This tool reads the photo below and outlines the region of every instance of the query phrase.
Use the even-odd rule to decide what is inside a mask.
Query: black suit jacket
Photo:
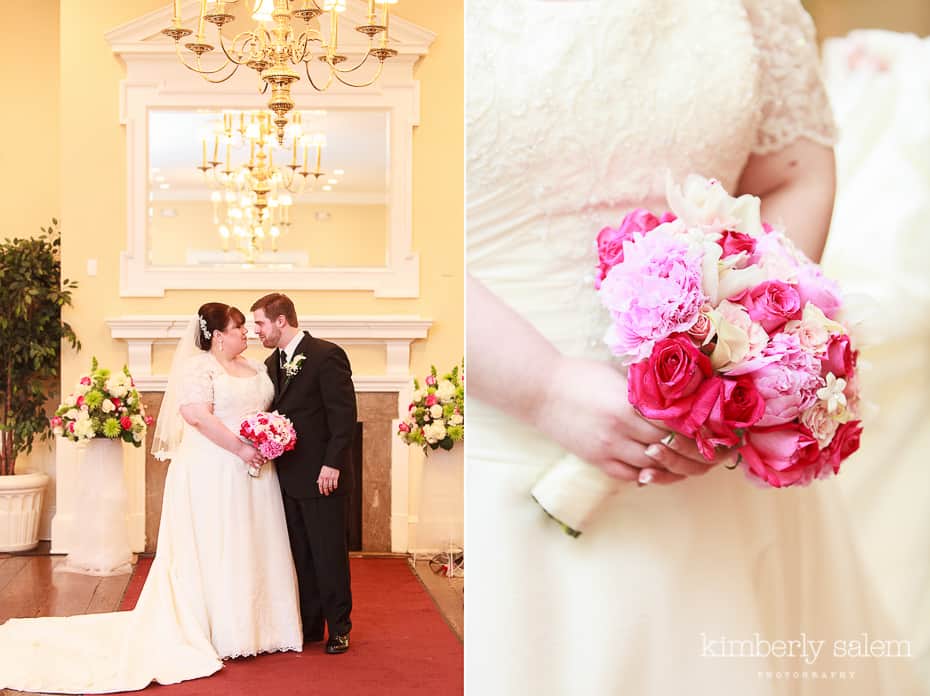
[[[350,450],[356,429],[357,411],[355,390],[351,377],[351,366],[344,350],[336,344],[318,339],[306,332],[293,354],[305,356],[299,372],[289,379],[279,369],[279,349],[264,362],[275,387],[275,398],[270,408],[287,416],[293,422],[297,435],[296,448],[275,460],[279,478],[283,491],[293,498],[322,498],[316,483],[323,465],[340,470],[337,490],[331,495],[350,495],[353,486]]]

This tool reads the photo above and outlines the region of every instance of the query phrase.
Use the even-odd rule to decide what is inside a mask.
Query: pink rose
[[[437,382],[437,378],[432,375],[430,375],[425,378],[425,381],[426,385],[431,386],[436,386]]]
[[[859,449],[861,432],[862,432],[861,421],[855,420],[840,425],[828,447],[823,450],[822,463],[825,469],[820,473],[827,474],[831,469],[834,474],[838,473],[842,461],[843,461]]]
[[[659,217],[659,223],[663,224],[677,220],[677,216],[670,211],[668,211],[664,213]]]
[[[50,425],[54,428],[58,427],[62,427],[63,423],[63,419],[58,416],[54,416],[50,418]]]
[[[787,321],[800,318],[802,306],[798,292],[793,286],[778,280],[769,280],[741,293],[732,300],[745,306],[752,320],[759,322],[767,333],[771,334],[782,328]]]
[[[823,275],[819,267],[810,263],[801,265],[798,271],[797,290],[801,309],[809,302],[817,306],[829,319],[836,319],[842,303],[838,286],[835,282]]]
[[[719,396],[712,409],[707,422],[713,432],[733,439],[728,445],[737,444],[736,431],[751,427],[761,419],[765,411],[765,401],[757,390],[751,378],[746,376],[742,376],[735,379],[723,379]]]
[[[128,431],[132,429],[132,423],[131,419],[127,416],[120,419],[119,423],[123,430]]]
[[[852,351],[849,336],[844,334],[832,336],[827,345],[826,354],[822,362],[822,375],[832,372],[837,377],[845,377],[852,373],[855,369],[858,352]]]
[[[85,397],[82,395],[77,397],[76,404],[77,407],[80,408],[84,405],[85,401]]]
[[[115,397],[113,397],[110,399],[113,404],[115,408],[120,408],[121,404],[122,403],[120,399]]]
[[[746,471],[751,477],[776,488],[808,484],[818,474],[821,453],[816,440],[807,428],[796,423],[787,423],[778,426],[749,429],[745,434],[745,443],[739,450],[744,460]]]
[[[715,396],[713,374],[709,358],[698,350],[688,337],[678,334],[657,342],[651,355],[646,360],[630,365],[628,379],[628,394],[630,402],[644,416],[665,421],[673,428],[690,436],[707,418]]]
[[[645,209],[637,208],[626,215],[618,228],[604,227],[597,236],[597,245],[599,261],[599,276],[596,283],[597,288],[611,268],[622,262],[624,257],[623,244],[627,240],[632,241],[636,233],[644,234],[658,226],[661,222],[652,213]]]
[[[410,427],[407,423],[403,422],[401,423],[400,423],[398,427],[400,432],[406,433],[410,432]]]
[[[712,330],[712,323],[708,315],[702,311],[698,316],[694,324],[687,330],[687,334],[698,344],[703,344]]]
[[[425,401],[425,406],[430,407],[438,403],[438,399],[435,394],[427,394]]]
[[[151,426],[153,424],[154,420],[151,416],[146,415],[144,418],[144,421],[147,426]]]
[[[75,429],[75,423],[72,421],[68,423],[68,431],[73,434]]]
[[[724,230],[721,238],[718,243],[723,250],[722,257],[734,255],[743,252],[747,252],[750,256],[755,252],[756,242],[752,236],[733,230]]]
[[[91,385],[91,381],[90,377],[86,376],[85,376],[81,378],[80,383],[81,384],[87,386]]]

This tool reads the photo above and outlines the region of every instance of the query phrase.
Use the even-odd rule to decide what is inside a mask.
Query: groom
[[[297,432],[296,448],[276,460],[290,542],[298,579],[304,642],[324,640],[324,622],[328,627],[327,654],[338,654],[348,651],[352,607],[347,535],[348,498],[353,486],[349,455],[357,420],[356,399],[348,357],[339,346],[299,331],[295,305],[285,294],[273,293],[260,298],[251,307],[257,332],[264,346],[276,349],[265,364],[276,391],[271,408],[289,417]]]

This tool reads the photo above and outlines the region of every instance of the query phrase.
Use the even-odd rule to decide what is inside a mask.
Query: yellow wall
[[[95,0],[79,3],[62,3],[61,12],[61,71],[61,211],[67,227],[63,243],[63,273],[82,282],[68,317],[86,347],[79,356],[66,352],[63,367],[63,382],[68,388],[93,354],[109,365],[125,360],[125,346],[108,338],[102,319],[123,314],[164,314],[193,312],[201,302],[214,298],[247,307],[259,293],[238,291],[169,291],[165,298],[119,298],[118,293],[119,254],[126,241],[125,132],[118,122],[118,87],[125,68],[111,52],[103,36],[106,31],[166,4],[155,0],[130,0],[121,3]],[[438,33],[429,54],[415,70],[422,90],[421,123],[414,136],[413,247],[421,256],[421,298],[410,300],[375,299],[370,292],[291,292],[301,314],[417,314],[435,320],[428,341],[414,345],[412,359],[415,373],[424,373],[432,362],[444,367],[459,362],[463,351],[463,54],[463,9],[430,0],[402,0],[397,14]],[[87,259],[98,259],[98,276],[86,276]],[[298,97],[306,84],[296,90]]]
[[[318,204],[295,203],[289,213],[292,224],[289,231],[278,238],[278,251],[301,251],[307,253],[310,266],[340,267],[355,266],[383,266],[386,258],[387,209],[383,204],[371,205]],[[153,265],[173,265],[184,264],[188,249],[218,251],[223,248],[217,226],[213,222],[213,205],[210,201],[174,200],[158,200],[151,203],[148,230],[150,261]],[[326,221],[317,221],[313,216],[318,212],[327,212],[330,216]],[[174,209],[176,217],[163,217],[161,211],[165,209]],[[270,241],[266,240],[265,249],[271,250]],[[221,202],[219,210],[222,216],[224,208]]]
[[[898,32],[913,33],[923,36],[930,35],[930,2],[926,0],[887,0],[880,2],[873,0],[803,0],[804,5],[813,17],[820,38],[843,36],[853,29],[864,28],[884,29]]]
[[[0,155],[0,238],[29,236],[39,232],[40,227],[49,225],[52,217],[60,217],[59,182],[59,111],[58,0],[33,0],[29,2],[4,3],[5,33],[0,45],[0,77],[4,96],[0,116],[0,131],[5,137]]]

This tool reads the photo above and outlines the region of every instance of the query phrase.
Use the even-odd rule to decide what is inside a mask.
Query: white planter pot
[[[430,451],[428,456],[424,459],[420,491],[420,500],[416,533],[416,548],[417,552],[440,551],[463,547],[464,447],[460,441],[449,451],[439,449]]]
[[[95,438],[78,445],[78,494],[74,516],[74,531],[67,559],[55,570],[103,576],[131,573],[133,559],[129,541],[127,513],[127,493],[124,476],[123,443],[119,440]]]
[[[14,475],[0,476],[0,552],[17,552],[33,549],[38,543],[38,532],[45,491],[50,478],[47,474],[38,472],[28,472]]]

